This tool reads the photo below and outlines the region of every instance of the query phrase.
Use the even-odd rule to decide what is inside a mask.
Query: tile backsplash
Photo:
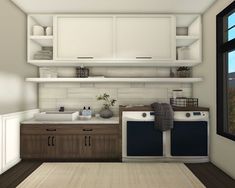
[[[118,106],[130,104],[135,105],[139,104],[148,105],[156,101],[161,102],[169,102],[169,99],[172,95],[172,89],[183,89],[185,97],[191,97],[192,89],[192,84],[182,84],[152,83],[40,83],[39,86],[39,106],[41,110],[57,110],[60,106],[64,106],[68,110],[77,109],[81,109],[85,106],[89,106],[93,109],[95,113],[98,113],[102,106],[102,102],[96,100],[96,96],[104,93],[108,93],[112,98],[117,99],[117,103],[112,109],[115,115],[119,114],[118,113]],[[106,68],[100,67],[102,68],[90,68],[90,76],[98,75],[102,75],[106,77],[169,77],[169,68],[125,68]],[[57,68],[58,76],[61,77],[75,77],[75,73],[74,68]]]

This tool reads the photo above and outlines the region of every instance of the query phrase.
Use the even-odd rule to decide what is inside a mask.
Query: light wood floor
[[[44,163],[26,179],[17,187],[22,188],[90,188],[203,188],[204,186],[184,164],[178,163]]]

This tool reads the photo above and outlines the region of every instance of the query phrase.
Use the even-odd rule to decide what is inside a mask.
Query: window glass
[[[231,40],[235,38],[235,12],[229,16],[228,19],[228,40]]]
[[[227,100],[228,106],[228,126],[224,128],[226,129],[225,131],[231,134],[235,135],[235,50],[233,51],[228,53],[228,89],[228,102]]]

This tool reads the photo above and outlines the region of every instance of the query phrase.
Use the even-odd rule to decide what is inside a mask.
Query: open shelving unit
[[[53,29],[53,15],[43,15],[39,14],[41,15],[32,15],[28,16],[28,26],[27,30],[28,36],[28,42],[27,40],[28,46],[27,44],[28,48],[27,59],[29,63],[33,62],[34,61],[41,62],[45,62],[49,63],[54,60],[53,59],[53,58],[49,60],[35,60],[34,58],[34,54],[42,49],[42,47],[53,47],[53,42],[54,36],[52,35],[47,36],[45,35],[33,35],[33,26],[35,25],[39,25],[45,27],[52,27]]]
[[[56,14],[33,14],[28,16],[28,63],[41,67],[76,67],[80,66],[91,67],[135,67],[180,67],[185,66],[190,67],[194,67],[202,62],[202,35],[201,16],[198,14],[175,14],[176,21],[174,22],[176,29],[175,37],[173,33],[174,41],[173,46],[177,51],[173,60],[135,59],[105,59],[101,60],[97,59],[84,59],[70,60],[56,59],[54,54],[52,60],[40,60],[34,59],[34,54],[42,49],[42,47],[49,47],[56,48],[56,41],[55,39],[57,35],[55,30],[56,28]],[[139,82],[143,83],[147,82],[164,83],[194,83],[201,82],[203,78],[118,78],[96,77],[90,77],[88,78],[26,78],[26,81],[38,83],[49,82],[110,82],[114,83],[121,82]],[[53,28],[53,36],[33,36],[33,25],[39,25],[44,27],[49,26]],[[179,56],[178,51],[181,48],[187,51],[186,57]]]
[[[95,82],[113,82],[111,83],[120,82],[125,82],[129,83],[133,82],[144,83],[152,82],[167,83],[192,83],[201,82],[202,80],[202,78],[119,78],[101,77],[90,77],[86,78],[26,78],[26,81],[31,82],[41,83],[48,82]]]
[[[177,15],[176,16],[176,62],[180,62],[187,61],[188,63],[193,62],[202,62],[202,29],[201,16],[196,14],[194,15],[179,15],[181,14]],[[181,50],[187,51],[186,52],[182,52],[180,53],[184,53],[184,56],[179,54]]]

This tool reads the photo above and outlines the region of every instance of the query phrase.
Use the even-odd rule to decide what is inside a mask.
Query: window
[[[231,4],[221,12],[217,16],[217,75],[217,134],[233,140],[235,141],[235,2]]]

